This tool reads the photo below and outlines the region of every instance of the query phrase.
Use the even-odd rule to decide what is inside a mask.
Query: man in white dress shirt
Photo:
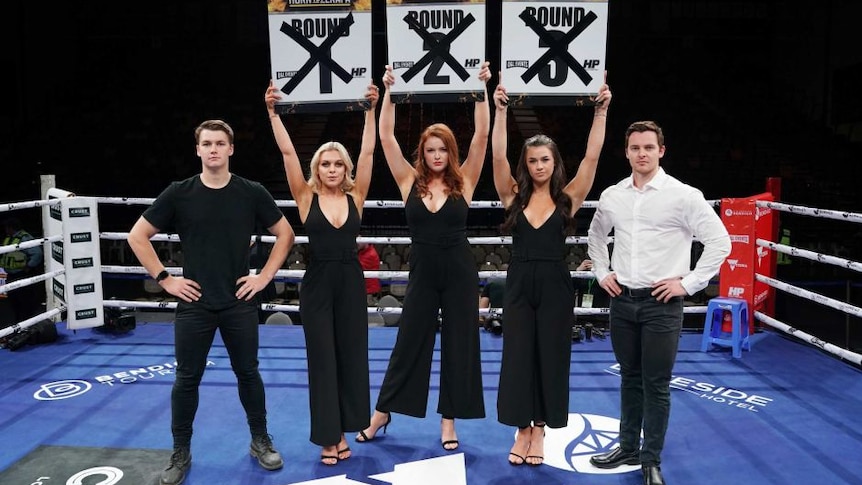
[[[683,298],[705,288],[731,251],[730,237],[719,216],[700,191],[668,175],[659,165],[666,149],[661,128],[651,120],[630,124],[625,136],[627,158],[632,168],[632,175],[603,191],[588,232],[589,257],[593,262],[593,270],[600,285],[611,297],[609,320],[612,345],[621,372],[621,409],[619,447],[591,458],[591,464],[601,468],[613,468],[625,464],[642,464],[644,485],[665,485],[660,466],[670,408],[670,382],[683,320]],[[691,266],[691,247],[695,236],[705,247],[693,270]],[[611,230],[614,236],[612,259],[609,255],[608,246]],[[643,446],[639,443],[642,429],[644,437]]]

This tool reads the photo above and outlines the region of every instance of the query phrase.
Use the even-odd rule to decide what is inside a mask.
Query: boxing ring
[[[145,281],[149,276],[143,266],[101,265],[101,241],[125,241],[128,232],[98,232],[85,248],[91,250],[95,268],[90,268],[90,283],[89,301],[81,303],[81,293],[70,291],[66,281],[56,282],[79,270],[80,263],[68,261],[74,256],[57,262],[57,255],[69,255],[70,251],[57,251],[57,246],[70,246],[68,223],[76,220],[72,217],[63,218],[63,214],[92,210],[95,215],[101,205],[143,206],[151,204],[154,198],[96,197],[81,197],[67,191],[49,187],[44,190],[52,195],[47,199],[0,204],[0,213],[22,210],[42,209],[45,237],[9,246],[0,247],[0,254],[42,245],[47,268],[44,274],[0,285],[0,294],[13,294],[17,288],[37,284],[46,284],[46,311],[0,330],[0,340],[46,319],[57,322],[71,309],[89,306],[96,308],[90,319],[67,319],[70,329],[102,326],[104,308],[176,309],[176,301],[120,300],[101,296],[101,283],[94,273],[109,274],[141,275]],[[736,236],[730,227],[735,252],[752,250],[749,260],[762,261],[772,251],[771,271],[753,274],[755,284],[815,302],[855,317],[862,317],[862,308],[845,301],[840,301],[774,278],[774,252],[862,273],[861,262],[795,247],[760,237],[755,238],[756,242],[740,248],[737,244],[743,236]],[[750,300],[753,320],[806,342],[857,366],[862,365],[862,355],[795,328],[792,324],[775,319],[773,297],[761,291],[759,301]],[[755,206],[754,214],[756,222],[772,211],[818,218],[826,218],[853,224],[862,224],[862,214],[795,205],[752,197],[743,202]],[[377,278],[383,281],[406,281],[410,270],[391,270],[364,271],[365,278]],[[369,237],[359,237],[358,242],[380,245],[410,245],[410,237]],[[511,244],[511,236],[467,237],[471,246]],[[367,200],[364,206],[366,210],[402,210],[402,201],[380,200]],[[299,312],[298,305],[266,302],[261,305],[262,310],[270,312]],[[305,273],[305,269],[280,269],[275,279],[299,281]],[[368,306],[368,314],[400,314],[401,308],[397,306]],[[576,306],[573,310],[574,315],[607,315],[608,309]],[[506,270],[478,270],[480,281],[505,278]],[[473,201],[470,209],[502,209],[498,201]],[[175,244],[180,240],[176,234],[157,234],[152,241]],[[688,304],[684,310],[687,314],[704,314],[707,306]],[[566,241],[568,245],[587,245],[586,236],[569,236]],[[502,316],[503,308],[481,308],[478,314]],[[739,296],[735,286],[722,284],[723,296]],[[591,279],[593,274],[588,271],[571,271],[572,278]],[[296,203],[291,200],[277,200],[278,207],[295,209]],[[258,235],[254,240],[265,243],[274,243],[274,236]],[[308,244],[308,236],[296,235],[294,246]],[[710,201],[716,207],[739,202],[725,199]],[[594,210],[598,201],[585,201],[581,210]],[[182,275],[182,268],[178,266],[165,266],[171,274]],[[98,230],[98,220],[95,216],[88,229]],[[778,232],[772,226],[756,234]],[[730,215],[734,210],[725,208],[724,215]],[[93,303],[101,300],[101,308]],[[49,185],[54,179],[48,176]]]
[[[0,382],[0,431],[20,438],[0,445],[0,482],[31,483],[41,476],[71,476],[90,466],[115,466],[131,477],[140,470],[157,475],[170,453],[169,398],[173,361],[171,301],[118,299],[88,278],[127,278],[139,286],[151,280],[142,268],[133,264],[103,264],[103,255],[125,244],[126,232],[101,232],[97,216],[87,230],[65,225],[64,214],[98,215],[98,207],[124,206],[137,215],[154,199],[80,196],[56,190],[54,196],[41,200],[1,204],[0,211],[42,211],[46,236],[21,245],[0,247],[2,253],[42,244],[48,263],[43,274],[0,286],[9,296],[25,285],[46,284],[46,312],[2,329],[2,339],[21,333],[45,319],[66,328],[57,344],[28,345],[19,351],[0,349],[4,375]],[[854,456],[862,437],[845,425],[858,411],[860,355],[813,332],[801,332],[794,321],[778,321],[769,303],[774,292],[857,318],[861,310],[849,301],[832,298],[775,277],[767,265],[757,272],[757,263],[780,253],[796,260],[858,272],[859,262],[774,241],[752,230],[746,242],[743,229],[729,230],[740,253],[732,253],[734,274],[748,266],[751,281],[718,282],[720,296],[753,294],[751,320],[758,324],[757,343],[738,360],[726,352],[700,350],[700,335],[683,332],[675,373],[673,425],[668,436],[666,478],[673,483],[698,483],[704,477],[730,483],[775,483],[816,476],[830,483],[858,483],[862,470]],[[222,443],[246,445],[243,427],[222,425],[242,413],[236,400],[222,397],[236,384],[218,336],[209,356],[213,363],[201,388],[203,408],[196,421],[196,451],[189,483],[219,483],[227,475],[245,476],[245,483],[276,485],[316,483],[308,480],[355,480],[342,483],[382,483],[375,473],[411,469],[411,476],[455,470],[468,478],[435,483],[470,484],[535,482],[599,485],[609,482],[586,462],[590,455],[607,449],[586,447],[591,441],[590,429],[604,436],[617,426],[618,380],[610,340],[572,343],[570,426],[547,433],[545,466],[525,470],[505,464],[512,431],[495,423],[494,403],[502,340],[479,326],[487,419],[458,422],[461,453],[449,454],[439,448],[439,427],[431,410],[423,425],[413,427],[414,420],[399,415],[378,444],[353,446],[354,458],[331,468],[318,465],[319,449],[307,441],[307,380],[302,325],[261,325],[260,359],[277,447],[291,463],[278,473],[264,472],[242,451]],[[808,218],[829,218],[850,225],[862,221],[861,215],[749,198],[712,202],[724,217],[785,213]],[[369,327],[369,356],[372,390],[379,388],[398,329]],[[135,308],[164,318],[123,334],[104,330],[105,315],[116,308]],[[358,240],[409,249],[410,237],[369,235]],[[366,271],[364,276],[393,282],[406,280],[410,269]],[[468,237],[471,246],[504,247],[512,243],[509,237]],[[481,280],[505,278],[506,270],[476,263]],[[401,201],[367,201],[366,210],[401,210]],[[286,264],[276,278],[297,282],[305,272]],[[402,308],[368,305],[368,316],[398,314]],[[262,311],[298,312],[298,305],[263,303]],[[604,315],[608,309],[574,307],[575,316]],[[163,249],[179,242],[175,233],[154,236]],[[497,201],[476,201],[471,207],[497,211]],[[694,304],[685,307],[686,313],[700,318],[707,308]],[[757,466],[726,466],[727,461],[739,464],[757,455]],[[777,447],[787,454],[772,462],[765,456]],[[575,236],[566,241],[573,247],[586,244],[586,238]],[[283,210],[294,210],[294,201],[278,200]],[[573,278],[591,278],[591,272],[572,271]],[[636,467],[622,467],[613,473],[639,473]],[[720,448],[725,460],[707,458]],[[170,264],[169,271],[181,275],[181,265]],[[307,245],[307,238],[299,234],[295,246]],[[432,383],[430,400],[432,407],[438,390]],[[500,307],[479,312],[503,315]],[[595,201],[588,201],[583,211],[594,209]],[[737,201],[747,207],[728,210]],[[93,267],[78,267],[92,258]],[[153,483],[145,478],[131,483]],[[416,483],[391,479],[390,483]]]

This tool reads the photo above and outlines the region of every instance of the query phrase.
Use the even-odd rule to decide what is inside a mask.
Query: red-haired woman
[[[454,419],[484,418],[485,414],[481,373],[479,338],[475,322],[478,314],[478,273],[466,236],[467,213],[485,160],[490,126],[490,115],[486,91],[482,100],[475,103],[473,136],[467,156],[462,165],[454,132],[446,124],[436,123],[426,128],[421,135],[413,164],[406,160],[395,137],[395,107],[390,98],[390,90],[396,78],[388,65],[383,80],[385,87],[379,122],[380,140],[388,166],[401,192],[412,243],[409,259],[410,272],[397,337],[369,427],[358,434],[357,442],[372,441],[381,427],[385,430],[391,419],[391,412],[424,418],[426,411],[433,351],[438,325],[438,313],[442,315],[441,342],[440,389],[437,410],[441,415],[441,446],[449,452],[459,447]],[[491,76],[486,61],[481,67],[478,77],[485,84]]]

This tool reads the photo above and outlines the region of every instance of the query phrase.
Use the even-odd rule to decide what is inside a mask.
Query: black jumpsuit
[[[554,214],[538,228],[533,228],[521,212],[513,229],[513,253],[507,275],[503,312],[503,347],[497,407],[499,423],[523,428],[534,422],[544,422],[551,428],[565,427],[567,423],[569,396],[569,378],[574,299],[574,286],[564,258],[566,248],[562,216]]]
[[[417,417],[426,416],[432,358],[438,324],[438,310],[442,310],[440,384],[437,412],[448,418],[481,418],[485,416],[477,321],[478,311],[478,273],[466,236],[467,203],[464,199],[449,197],[437,213],[430,212],[416,193],[415,184],[405,203],[405,213],[412,240],[409,262],[410,272],[397,338],[375,408],[382,412],[394,412]]]
[[[352,197],[348,196],[348,218],[339,229],[330,223],[320,209],[318,195],[314,194],[307,219],[304,223],[309,238],[310,260],[301,284],[300,297],[300,314],[306,342],[308,370],[311,428],[310,441],[321,446],[331,446],[339,443],[342,432],[362,430],[369,425],[370,406],[367,316],[364,276],[358,259],[356,241],[360,228],[360,218]]]

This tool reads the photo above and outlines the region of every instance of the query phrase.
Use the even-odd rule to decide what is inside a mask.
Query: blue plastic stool
[[[726,297],[715,297],[708,302],[701,347],[701,352],[707,352],[712,344],[728,347],[732,347],[732,357],[741,358],[741,349],[751,350],[751,344],[749,330],[747,301],[742,299]],[[725,338],[726,334],[722,332],[723,311],[731,311],[732,327],[731,338]]]

